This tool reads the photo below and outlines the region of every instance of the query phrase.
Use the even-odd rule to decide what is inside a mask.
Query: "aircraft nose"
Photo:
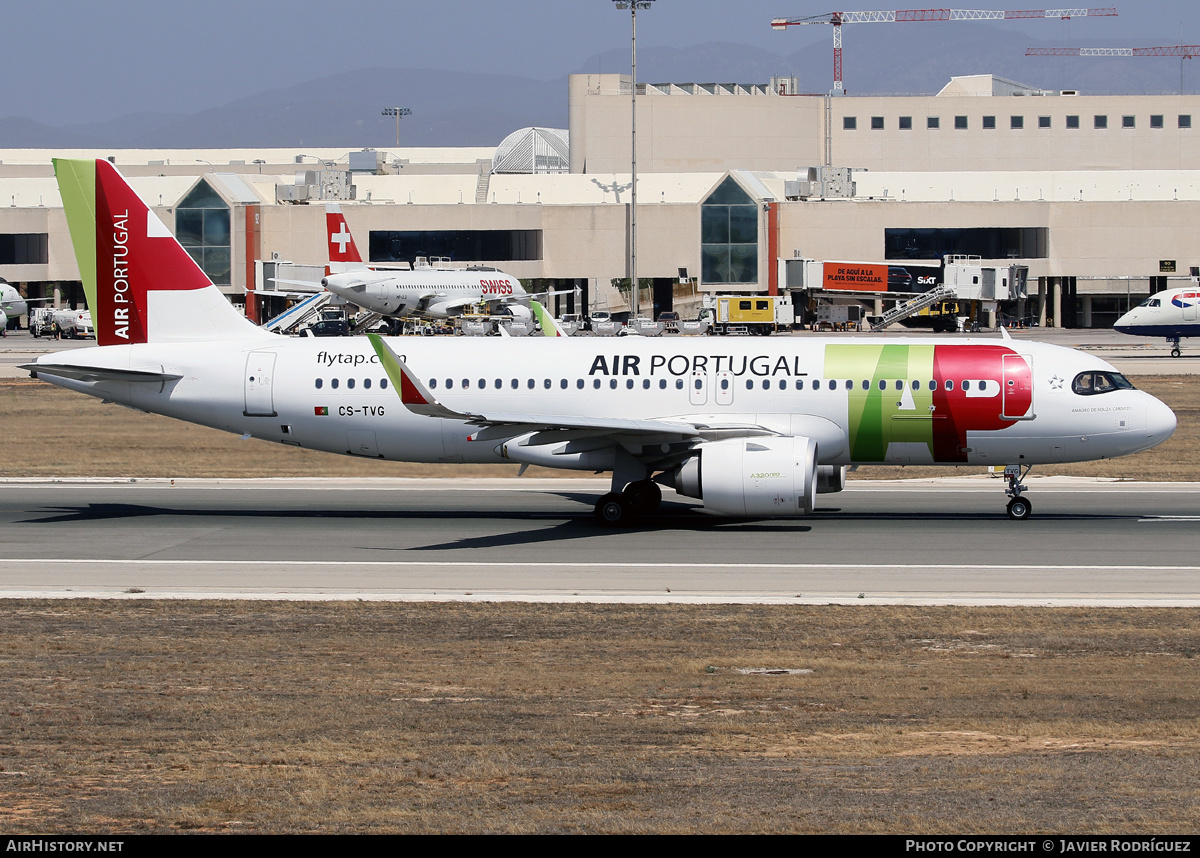
[[[1177,424],[1176,415],[1168,406],[1152,397],[1146,413],[1146,423],[1147,437],[1153,447],[1167,440],[1175,431]]]
[[[1132,333],[1130,327],[1135,321],[1133,311],[1129,311],[1117,319],[1114,325],[1114,330],[1121,333]]]

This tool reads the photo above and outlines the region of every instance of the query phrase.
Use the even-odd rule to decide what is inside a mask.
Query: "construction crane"
[[[1097,8],[1075,8],[1011,11],[986,10],[932,9],[885,11],[835,12],[800,18],[774,18],[771,23],[772,29],[783,30],[791,26],[826,24],[834,26],[834,45],[833,62],[834,80],[833,95],[844,95],[842,72],[842,43],[841,28],[844,24],[955,21],[973,21],[1054,18],[1066,20],[1077,17],[1117,16],[1116,7]]]
[[[1117,48],[1072,48],[1066,47],[1038,48],[1028,47],[1024,56],[1067,56],[1090,57],[1180,57],[1180,93],[1183,93],[1183,60],[1200,56],[1200,45],[1177,45],[1171,46],[1136,48],[1127,47]]]
[[[1185,58],[1200,56],[1200,45],[1178,45],[1173,46],[1138,48],[1068,48],[1061,47],[1049,48],[1027,48],[1025,56],[1125,57],[1136,56],[1163,57],[1172,57],[1177,56]]]

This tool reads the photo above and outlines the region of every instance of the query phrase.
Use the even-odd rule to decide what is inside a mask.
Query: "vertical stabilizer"
[[[54,167],[99,346],[153,342],[240,339],[261,335],[257,327],[248,322],[213,284],[157,216],[132,189],[114,166],[105,160],[54,160]]]
[[[335,204],[327,204],[326,209],[328,248],[328,273],[339,273],[349,270],[366,267],[363,262],[339,205]]]

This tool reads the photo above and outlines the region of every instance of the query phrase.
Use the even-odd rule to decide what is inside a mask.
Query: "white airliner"
[[[1200,336],[1200,284],[1194,282],[1188,286],[1157,293],[1120,317],[1113,328],[1120,333],[1140,336],[1163,337],[1172,343],[1171,356],[1181,357],[1180,339]]]
[[[44,355],[27,367],[35,376],[60,386],[151,412],[284,444],[372,458],[418,462],[517,463],[612,473],[611,489],[595,506],[601,524],[625,524],[657,508],[661,483],[701,502],[704,513],[747,517],[798,516],[813,511],[816,494],[843,488],[847,465],[882,463],[1007,465],[1010,518],[1025,519],[1032,510],[1022,480],[1032,465],[1106,458],[1144,450],[1166,440],[1176,428],[1175,415],[1163,403],[1134,387],[1110,365],[1088,354],[1052,345],[1001,339],[853,339],[810,336],[739,340],[699,338],[556,339],[404,338],[282,339],[264,332],[238,314],[108,161],[55,161],[55,169],[98,336],[98,347]]]
[[[369,267],[362,259],[339,206],[330,203],[326,215],[329,246],[329,273],[320,284],[329,291],[366,310],[393,317],[412,316],[427,318],[446,318],[461,314],[465,307],[484,303],[503,306],[512,316],[523,321],[530,321],[529,297],[517,279],[493,268],[443,269],[430,267],[405,270]]]
[[[0,278],[0,330],[6,329],[9,320],[28,313],[28,304],[51,299],[27,299],[21,296],[17,289],[6,281]]]

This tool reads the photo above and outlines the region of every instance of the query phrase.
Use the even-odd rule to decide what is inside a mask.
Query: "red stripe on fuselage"
[[[1017,421],[1000,416],[1006,400],[1002,386],[995,396],[970,397],[962,388],[962,380],[987,380],[989,384],[1004,385],[1004,355],[1018,356],[1008,347],[984,345],[939,345],[934,348],[933,376],[939,383],[933,394],[932,436],[935,462],[966,462],[968,458],[966,431],[996,431],[1013,425]],[[1007,396],[1008,414],[1024,415],[1031,405],[1031,385]],[[947,380],[954,382],[953,390],[946,390]]]

